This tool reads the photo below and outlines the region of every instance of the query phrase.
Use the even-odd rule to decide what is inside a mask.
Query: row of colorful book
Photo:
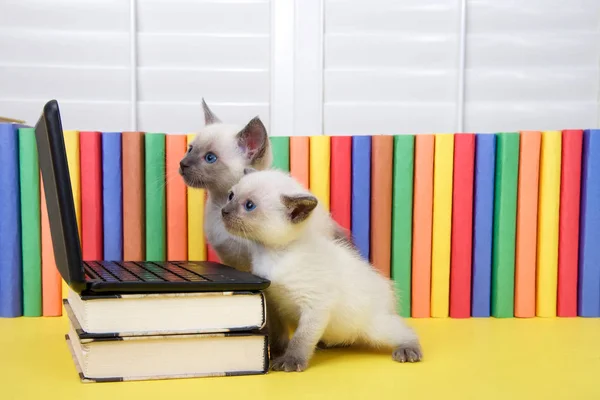
[[[570,130],[564,131],[469,134],[442,134],[350,136],[271,137],[275,168],[286,170],[312,190],[342,226],[349,230],[360,253],[385,275],[393,278],[399,294],[399,308],[403,317],[494,317],[575,316],[600,317],[600,247],[593,244],[600,239],[600,130]],[[84,259],[218,260],[203,236],[204,191],[187,189],[178,175],[178,165],[193,135],[132,132],[92,132],[64,131]],[[0,133],[0,149],[4,162],[0,174],[0,316],[53,316],[62,314],[61,299],[67,295],[55,268],[38,167],[33,130],[4,125]]]

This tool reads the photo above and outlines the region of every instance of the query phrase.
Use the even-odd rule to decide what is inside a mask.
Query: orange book
[[[309,142],[310,140],[308,136],[292,136],[290,139],[290,171],[291,175],[308,189],[310,184],[309,179]]]
[[[433,195],[433,182],[435,138],[432,134],[415,136],[414,190],[413,223],[412,288],[412,317],[430,318],[431,292],[431,261],[432,239]]]
[[[145,260],[145,219],[144,206],[145,202],[144,177],[144,134],[141,132],[122,132],[122,160],[123,210],[123,235],[125,239],[123,243],[124,260]]]
[[[179,163],[184,156],[187,150],[187,139],[186,135],[166,135],[166,196],[167,218],[167,259],[172,261],[179,260],[187,260],[187,193],[185,184],[183,180],[179,175]]]
[[[514,316],[519,317],[535,317],[536,301],[537,226],[538,206],[538,191],[540,158],[541,132],[533,131],[522,131],[520,141],[517,210],[516,252],[515,261],[515,293]]]
[[[41,222],[41,246],[42,268],[42,310],[43,316],[62,316],[62,288],[61,277],[59,273],[55,262],[47,208],[43,183],[40,186]]]
[[[390,278],[391,244],[392,200],[392,175],[394,139],[392,135],[374,135],[372,139],[371,168],[371,212],[370,219],[371,223],[370,238],[370,252],[372,264],[386,277]]]

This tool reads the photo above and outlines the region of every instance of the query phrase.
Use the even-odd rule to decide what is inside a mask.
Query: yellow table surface
[[[114,383],[80,383],[64,339],[67,328],[66,318],[19,318],[15,319],[0,319],[0,398],[4,400],[21,399],[199,399],[366,399],[370,400],[389,399],[567,399],[571,400],[600,399],[600,319],[471,319],[465,320],[443,319],[409,320],[421,336],[425,357],[420,364],[401,364],[393,362],[390,354],[344,349],[318,351],[307,371],[300,373],[271,372],[267,375],[253,376]]]

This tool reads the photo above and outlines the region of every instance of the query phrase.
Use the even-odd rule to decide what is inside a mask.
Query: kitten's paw
[[[308,360],[303,358],[287,354],[289,355],[284,355],[274,360],[272,364],[272,369],[276,371],[295,372],[301,372],[305,370],[308,366]]]
[[[417,362],[421,360],[423,356],[421,348],[418,342],[399,346],[393,350],[392,356],[393,360],[401,363],[408,362]]]

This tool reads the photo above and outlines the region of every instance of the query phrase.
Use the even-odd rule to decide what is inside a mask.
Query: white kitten
[[[343,241],[334,239],[328,233],[330,217],[313,195],[287,174],[273,170],[259,171],[246,170],[247,174],[232,188],[227,205],[221,210],[225,228],[232,234],[252,241],[252,272],[272,281],[266,295],[269,300],[269,312],[275,312],[281,321],[272,344],[272,351],[277,356],[273,363],[274,370],[301,371],[306,368],[319,340],[328,346],[362,344],[377,348],[391,348],[393,360],[415,362],[421,360],[422,352],[417,336],[397,313],[395,296],[392,284]],[[296,329],[290,341],[286,328]]]
[[[259,117],[254,118],[245,126],[224,124],[210,109],[203,98],[202,102],[206,126],[198,132],[180,163],[180,172],[187,186],[194,188],[203,188],[208,190],[208,198],[205,209],[204,230],[208,241],[215,250],[223,263],[238,269],[248,271],[251,263],[248,242],[240,237],[233,236],[226,231],[221,218],[221,209],[227,201],[227,192],[243,176],[245,167],[261,170],[270,167],[272,162],[272,151],[266,129]],[[346,238],[346,232],[338,225],[332,222],[330,231],[332,236]]]

